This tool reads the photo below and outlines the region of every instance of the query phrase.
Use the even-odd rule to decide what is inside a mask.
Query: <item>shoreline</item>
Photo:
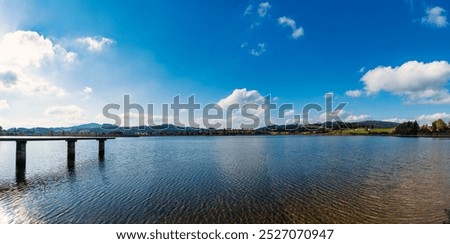
[[[393,137],[416,138],[450,138],[450,135],[411,135],[389,134],[335,134],[319,133],[314,134],[225,134],[221,135],[217,134],[212,135],[204,134],[170,134],[148,135],[117,135],[113,134],[101,135],[98,137],[108,137],[113,136],[117,138],[133,138],[156,137],[216,137],[251,136],[306,136],[316,136],[339,137],[348,137],[361,136],[370,137],[374,136],[381,137]],[[50,135],[0,135],[0,138],[40,138],[44,137],[49,138],[74,138],[81,137],[79,138],[90,137],[85,135],[68,135],[64,136],[54,135],[48,136]]]

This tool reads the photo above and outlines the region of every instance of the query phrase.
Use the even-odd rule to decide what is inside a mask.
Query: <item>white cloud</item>
[[[253,90],[247,91],[246,87],[241,89],[236,89],[227,97],[220,100],[217,104],[223,108],[225,108],[232,104],[237,104],[242,105],[250,103],[261,104],[265,103],[264,102],[264,98],[257,90]]]
[[[439,113],[429,114],[424,114],[419,116],[407,119],[403,118],[394,118],[382,120],[385,121],[392,122],[401,123],[409,121],[417,121],[419,124],[424,125],[426,124],[431,125],[432,123],[433,122],[439,119],[441,119],[447,122],[450,120],[450,114],[443,112]]]
[[[257,90],[248,90],[245,88],[240,89],[236,89],[228,96],[220,100],[217,104],[219,106],[223,109],[225,114],[228,107],[233,104],[238,104],[240,108],[247,104],[254,104],[258,105],[258,109],[251,109],[247,111],[253,115],[256,115],[259,119],[259,125],[255,127],[260,127],[267,126],[266,122],[265,111],[265,103],[266,97],[261,95]],[[271,117],[270,119],[271,123],[280,125],[294,123],[294,115],[295,111],[292,109],[284,110],[284,117],[279,117],[279,111],[273,110],[270,115]],[[247,118],[243,117],[239,110],[233,110],[232,117],[233,128],[238,128],[242,123],[249,124],[253,122],[252,120]],[[214,121],[209,123],[220,122],[225,128],[227,120],[211,120]],[[277,96],[273,97],[271,102],[273,103],[279,100]],[[300,121],[295,121],[297,123]],[[230,123],[230,120],[227,121]]]
[[[346,96],[356,98],[361,96],[362,95],[362,91],[360,90],[348,90],[350,91],[346,91],[345,94]]]
[[[86,86],[83,90],[83,93],[88,94],[89,94],[93,93],[93,89],[90,87]]]
[[[417,122],[421,124],[427,124],[431,125],[431,123],[439,119],[441,119],[446,120],[446,121],[450,119],[450,114],[443,112],[445,113],[438,113],[426,115],[421,115],[416,118]]]
[[[111,39],[99,36],[95,37],[90,37],[78,38],[77,41],[87,46],[90,51],[102,51],[103,47],[109,45],[113,44],[115,42]]]
[[[339,110],[341,111],[336,111],[331,113],[329,113],[329,118],[333,118],[336,115],[340,118],[345,122],[352,122],[363,121],[369,119],[370,117],[369,115],[365,114],[356,115],[352,113],[348,112],[344,110]],[[327,117],[327,113],[320,113],[317,120],[321,122],[325,122]],[[311,119],[310,122],[312,121]]]
[[[115,114],[120,118],[121,123],[116,125],[120,126],[124,126],[125,117],[129,117],[129,126],[140,126],[140,116],[144,117],[144,125],[148,125],[149,114],[145,113],[141,115],[138,113],[133,111],[128,113],[119,113]],[[153,114],[150,118],[154,124],[159,125],[168,123],[169,124],[174,124],[174,118],[171,114],[167,118],[163,118],[163,116],[157,114]],[[93,117],[96,123],[115,124],[114,120],[105,117],[103,113],[99,113]],[[187,116],[180,116],[180,122],[188,126],[188,120]],[[201,119],[197,118],[194,118],[196,123],[201,124]],[[180,115],[184,115],[184,111],[180,111]]]
[[[69,63],[73,63],[77,57],[78,55],[76,53],[72,52],[67,52],[65,56],[65,61]]]
[[[248,44],[247,42],[243,42],[240,46],[242,48],[243,48],[249,45]]]
[[[293,39],[297,39],[302,36],[304,35],[304,31],[303,27],[299,27],[297,28],[295,20],[292,19],[285,16],[278,18],[278,23],[281,25],[290,27],[292,29],[292,33],[291,36]]]
[[[3,99],[1,100],[0,101],[0,110],[5,110],[9,108],[10,107],[8,103],[7,104],[7,100]]]
[[[252,14],[253,6],[251,3],[249,6],[248,5],[244,12],[244,16],[247,15],[251,15]]]
[[[260,17],[265,17],[268,12],[268,11],[271,7],[272,6],[268,3],[270,2],[263,2],[259,4],[259,7],[257,11]]]
[[[447,61],[435,61],[430,63],[426,63],[415,61],[409,61],[397,67],[381,66],[367,72],[361,79],[365,85],[364,89],[369,96],[384,91],[397,95],[405,97],[407,103],[432,104],[450,104],[450,94],[446,87],[450,78],[450,66]]]
[[[444,28],[448,25],[447,18],[444,14],[446,13],[446,10],[438,6],[435,7],[426,9],[426,16],[422,17],[421,22],[422,20],[422,23],[426,24],[440,28]]]
[[[66,94],[65,90],[57,86],[51,84],[37,75],[27,72],[26,70],[19,67],[4,67],[0,65],[0,91],[7,92],[17,92],[27,96],[38,95],[54,95],[60,97],[64,96]]]
[[[0,64],[5,65],[15,65],[23,67],[30,66],[40,67],[47,59],[53,57],[55,54],[53,43],[48,39],[40,35],[36,32],[28,31],[17,31],[13,32],[10,32],[4,35],[0,43]]]
[[[265,98],[256,90],[248,90],[245,88],[241,89],[235,89],[230,95],[225,98],[221,99],[217,104],[224,110],[224,114],[226,114],[226,110],[230,105],[234,104],[238,104],[241,108],[247,104],[256,104],[261,106],[256,110],[249,110],[249,112],[259,117],[260,119],[260,125],[264,124],[264,111],[261,105],[264,104]],[[225,128],[226,124],[226,119],[230,119],[227,121],[230,123],[232,119],[233,128],[238,128],[241,123],[251,123],[252,120],[244,118],[239,110],[233,110],[232,117],[230,118],[225,118],[225,120],[217,120],[209,123],[213,123],[217,122],[221,123]]]
[[[252,49],[250,52],[251,55],[256,56],[257,56],[257,57],[261,55],[265,52],[266,52],[265,43],[259,43],[257,44],[258,48],[256,49]]]
[[[73,114],[80,117],[84,111],[84,110],[79,107],[75,105],[70,105],[66,106],[52,106],[47,108],[44,113],[46,115],[58,115]]]
[[[93,93],[93,89],[91,87],[85,86],[87,87],[84,87],[83,91],[82,91],[84,95],[83,101],[84,100],[85,100],[89,99],[91,94]]]
[[[45,109],[42,114],[38,112],[38,116],[33,115],[26,117],[26,116],[19,118],[9,118],[6,120],[1,120],[4,118],[0,117],[0,125],[4,126],[4,128],[25,127],[26,128],[41,127],[43,126],[48,127],[52,127],[69,126],[78,125],[83,123],[90,122],[84,115],[84,110],[74,105],[70,105],[68,106],[51,106]]]
[[[69,64],[74,62],[76,59],[78,55],[78,54],[74,52],[70,52],[65,49],[65,48],[58,44],[54,44],[53,49],[55,50],[56,56],[57,56],[59,60],[57,61],[61,61]]]
[[[67,106],[53,106],[49,107],[44,111],[44,115],[51,117],[54,120],[58,121],[58,124],[63,125],[72,125],[79,124],[85,122],[86,122],[86,118],[84,116],[84,110],[81,108],[75,105],[69,105]]]
[[[385,119],[381,121],[389,122],[402,123],[408,121],[407,119],[401,118],[392,118],[388,119]]]
[[[353,122],[362,121],[366,120],[370,118],[370,116],[366,114],[362,114],[360,115],[349,115],[343,118],[342,119],[347,122]]]
[[[40,94],[43,95],[50,95],[63,96],[66,92],[61,88],[52,84],[44,78],[39,72],[46,64],[61,64],[73,62],[76,56],[74,52],[67,52],[62,46],[55,44],[49,39],[36,32],[17,30],[19,31],[9,32],[2,36],[0,40],[0,91],[7,92],[18,92],[27,96]]]

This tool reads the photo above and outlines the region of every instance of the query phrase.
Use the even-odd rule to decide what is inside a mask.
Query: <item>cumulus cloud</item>
[[[409,121],[416,121],[420,124],[423,125],[427,124],[430,125],[435,121],[439,119],[441,119],[447,122],[450,120],[450,113],[441,112],[440,113],[428,114],[423,114],[415,117],[411,117],[407,119],[405,118],[393,118],[382,120],[385,121],[392,122],[401,123]]]
[[[390,119],[385,119],[382,121],[389,122],[402,123],[408,121],[407,119],[401,118],[388,118]]]
[[[256,56],[257,56],[257,57],[261,55],[265,52],[266,52],[265,43],[259,43],[257,44],[258,48],[254,49],[253,48],[250,52],[251,55]]]
[[[344,121],[349,122],[353,122],[362,121],[366,120],[370,118],[370,116],[366,114],[356,115],[351,115],[351,114],[343,118]]]
[[[95,37],[90,37],[78,38],[77,41],[87,46],[88,50],[93,51],[102,51],[102,50],[104,47],[105,46],[113,44],[115,42],[111,39],[99,36]]]
[[[362,95],[362,91],[360,90],[348,90],[350,91],[346,91],[345,94],[346,96],[356,98],[361,96]]]
[[[264,122],[264,110],[261,108],[265,101],[265,97],[264,97],[256,90],[248,90],[245,88],[240,89],[236,89],[228,96],[220,100],[217,104],[219,106],[225,111],[229,108],[229,106],[234,104],[238,104],[240,108],[247,104],[254,104],[259,105],[258,109],[254,110],[249,110],[250,113],[256,115],[261,119],[260,124]],[[225,118],[229,121],[223,120],[217,120],[211,123],[219,122],[225,127],[227,123],[232,123],[233,128],[238,128],[240,124],[245,123],[251,123],[252,120],[243,117],[239,110],[233,110],[232,117],[230,118]]]
[[[395,95],[405,97],[407,103],[432,104],[450,104],[450,94],[446,87],[450,78],[450,64],[446,61],[437,61],[426,63],[415,61],[409,61],[397,67],[386,66],[380,66],[367,72],[361,79],[365,86],[364,89],[368,95],[378,94],[381,91],[385,91]]]
[[[253,105],[251,106],[257,105],[256,109],[249,109],[247,112],[259,118],[259,125],[252,125],[252,128],[267,126],[272,124],[277,124],[279,125],[297,123],[302,123],[301,119],[295,114],[294,107],[287,107],[281,108],[281,107],[289,104],[278,105],[273,104],[280,99],[277,97],[263,96],[256,90],[249,90],[245,88],[241,89],[235,89],[231,94],[217,102],[217,105],[222,108],[225,114],[231,105],[238,105],[241,109],[245,106]],[[211,120],[210,123],[215,123],[217,122],[222,124],[224,128],[232,122],[233,128],[240,128],[240,124],[252,124],[254,121],[243,116],[240,110],[232,110],[232,117],[223,119]],[[271,104],[277,107],[278,111],[273,107],[269,108],[265,99],[271,99]],[[269,123],[269,118],[265,116],[270,116],[270,124]],[[272,111],[268,114],[270,108]]]
[[[430,114],[426,115],[426,114],[418,116],[416,119],[420,124],[430,124],[435,121],[439,119],[448,120],[450,119],[450,114],[443,112],[445,113],[438,113]]]
[[[67,52],[64,57],[64,60],[69,63],[73,63],[76,59],[78,55],[76,53],[72,52]]]
[[[52,84],[36,72],[48,63],[64,64],[73,62],[76,56],[74,52],[69,52],[59,45],[54,43],[49,39],[36,32],[17,30],[19,31],[9,32],[2,36],[0,40],[0,91],[7,92],[18,92],[27,95],[33,95],[37,94],[63,96],[66,92],[61,88]]]
[[[44,115],[51,117],[56,120],[61,124],[78,124],[82,123],[86,121],[86,119],[84,116],[84,110],[81,108],[75,105],[70,105],[66,106],[53,106],[49,107],[44,111]]]
[[[291,28],[292,30],[291,36],[293,39],[297,39],[305,34],[304,33],[303,27],[299,27],[297,28],[295,20],[292,19],[285,16],[282,17],[278,18],[278,23],[283,26],[287,26]]]
[[[249,91],[245,88],[241,88],[243,89],[235,89],[230,95],[225,98],[221,99],[217,104],[223,108],[227,108],[229,105],[234,104],[244,105],[249,103],[262,104],[264,103],[264,97],[256,90],[249,90]]]
[[[265,17],[267,15],[268,11],[271,7],[272,6],[268,3],[270,2],[264,2],[260,3],[257,11],[259,16],[261,17]]]
[[[7,100],[3,99],[1,100],[0,101],[0,110],[5,110],[9,108],[9,103],[8,105]]]
[[[421,23],[441,28],[448,26],[447,17],[445,16],[446,10],[438,6],[435,7],[426,9],[426,16],[422,17],[421,21],[423,22]]]
[[[27,71],[18,67],[2,67],[0,64],[0,77],[3,73],[3,79],[0,79],[0,91],[7,92],[17,92],[26,96],[41,95],[54,95],[60,97],[64,96],[67,92],[65,90],[57,86],[51,84],[47,81],[41,78],[37,75],[28,73]],[[12,75],[8,77],[14,77],[14,79],[11,78],[4,80],[5,74]]]
[[[366,120],[370,118],[370,116],[366,114],[361,114],[357,115],[346,111],[344,110],[338,110],[340,111],[335,111],[337,112],[337,116],[342,119],[343,122],[355,122],[362,121]],[[327,113],[320,113],[320,114],[318,117],[317,121],[321,122],[325,122],[327,117]],[[335,116],[335,112],[332,112],[331,114],[330,112],[328,117],[331,118]]]
[[[0,43],[0,64],[5,65],[17,65],[23,67],[27,66],[31,66],[40,67],[45,60],[54,56],[55,52],[53,44],[50,40],[40,35],[36,32],[28,31],[16,31],[14,32],[10,32],[4,35]]]

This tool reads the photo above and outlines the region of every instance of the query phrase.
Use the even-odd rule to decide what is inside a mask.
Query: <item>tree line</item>
[[[394,132],[395,134],[404,135],[450,135],[450,122],[448,123],[441,119],[435,120],[437,121],[432,122],[431,126],[427,124],[420,126],[419,125],[416,121],[410,121],[402,123],[398,126],[396,127]]]

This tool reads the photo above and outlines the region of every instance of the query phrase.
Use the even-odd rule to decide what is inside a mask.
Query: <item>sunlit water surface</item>
[[[245,136],[240,137],[178,137],[122,138],[106,141],[106,156],[104,162],[99,162],[97,155],[98,146],[96,141],[77,141],[76,146],[76,161],[74,169],[68,169],[66,157],[67,144],[63,141],[27,142],[27,167],[24,181],[16,178],[15,165],[15,142],[0,142],[0,223],[441,223],[447,219],[443,209],[450,208],[450,140],[427,138],[298,136]]]

